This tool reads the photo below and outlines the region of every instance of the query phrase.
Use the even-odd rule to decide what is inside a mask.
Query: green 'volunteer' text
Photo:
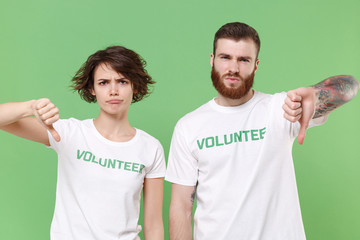
[[[217,147],[227,145],[234,143],[240,142],[257,141],[263,139],[266,132],[266,127],[265,127],[261,129],[245,130],[244,130],[229,134],[225,134],[222,136],[212,136],[200,139],[202,140],[197,140],[197,145],[201,151],[204,147],[208,148]]]
[[[105,158],[96,158],[96,156],[92,153],[88,151],[83,151],[77,150],[77,159],[79,160],[81,159],[87,162],[91,162],[92,163],[97,164],[103,167],[116,169],[120,169],[133,172],[142,173],[142,171],[145,167],[145,165],[137,163],[123,161],[115,159]]]

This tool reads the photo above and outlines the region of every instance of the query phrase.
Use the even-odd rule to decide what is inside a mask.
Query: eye
[[[129,80],[125,79],[121,79],[117,81],[122,85],[125,85],[129,83]]]
[[[239,60],[242,62],[250,62],[249,59],[243,58]]]
[[[229,59],[229,56],[221,56],[221,59]]]
[[[107,83],[107,81],[100,81],[98,84],[101,86],[108,84]]]

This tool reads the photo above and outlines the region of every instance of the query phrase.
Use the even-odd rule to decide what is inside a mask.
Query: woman
[[[165,172],[165,165],[163,149],[159,141],[141,130],[133,128],[128,121],[128,114],[130,103],[139,101],[149,93],[148,86],[154,83],[144,68],[145,62],[140,56],[131,50],[118,46],[113,46],[91,55],[72,80],[73,84],[73,89],[78,91],[83,100],[90,102],[97,102],[100,108],[100,113],[96,119],[79,120],[71,118],[66,120],[59,120],[58,110],[50,100],[46,99],[33,100],[19,103],[6,103],[0,105],[0,128],[5,131],[30,140],[45,144],[56,151],[58,155],[58,175],[55,210],[51,227],[51,240],[92,239],[102,240],[107,239],[140,239],[138,235],[142,228],[138,224],[141,195],[142,189],[144,198],[144,235],[146,240],[157,239],[164,239],[164,232],[162,216],[163,186],[163,179]]]

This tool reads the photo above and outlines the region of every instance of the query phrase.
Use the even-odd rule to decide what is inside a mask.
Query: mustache
[[[240,74],[237,72],[235,73],[228,73],[223,75],[223,77],[235,77],[240,78]]]

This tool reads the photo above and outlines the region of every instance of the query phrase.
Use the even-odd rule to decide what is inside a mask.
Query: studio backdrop
[[[216,96],[210,80],[210,57],[214,32],[225,23],[236,21],[248,23],[258,31],[261,39],[260,62],[255,78],[254,89],[268,93],[282,92],[303,86],[310,86],[332,75],[347,74],[360,78],[360,2],[355,0],[333,1],[326,0],[312,1],[265,0],[257,1],[234,0],[212,1],[169,0],[139,1],[106,0],[102,1],[68,0],[2,0],[0,10],[0,103],[22,101],[48,97],[59,107],[61,118],[96,118],[99,112],[98,105],[85,103],[69,88],[71,78],[90,54],[111,45],[122,45],[139,53],[147,62],[147,70],[156,82],[151,95],[143,101],[133,104],[130,109],[130,122],[134,127],[144,130],[160,140],[167,156],[174,126],[179,118]],[[351,240],[360,239],[360,158],[358,153],[360,146],[360,95],[354,100],[332,113],[325,125],[309,130],[303,146],[294,143],[293,152],[299,195],[306,234],[309,240]],[[0,131],[0,239],[12,240],[25,239],[31,240],[48,239],[55,201],[57,166],[57,157],[54,151],[43,146]],[[164,211],[165,239],[168,239],[168,214],[171,185],[165,182]],[[140,225],[144,221],[141,214]]]

